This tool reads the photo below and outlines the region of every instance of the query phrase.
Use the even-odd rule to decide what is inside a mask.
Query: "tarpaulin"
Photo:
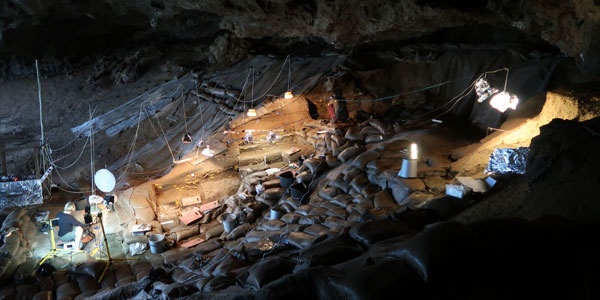
[[[18,207],[34,205],[42,203],[43,199],[41,181],[39,180],[24,180],[22,181],[13,181],[0,183],[0,208],[20,206]]]
[[[498,148],[494,150],[490,157],[490,159],[485,171],[486,174],[525,174],[526,170],[527,157],[529,153],[529,147],[520,147],[515,149],[509,148]]]

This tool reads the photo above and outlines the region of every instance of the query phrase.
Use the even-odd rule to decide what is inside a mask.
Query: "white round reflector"
[[[97,188],[103,192],[108,193],[112,192],[114,189],[116,184],[116,180],[114,176],[109,170],[105,169],[100,169],[95,173],[94,182]]]

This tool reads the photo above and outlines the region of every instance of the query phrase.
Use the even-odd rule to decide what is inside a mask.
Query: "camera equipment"
[[[91,210],[90,206],[86,206],[84,210],[84,221],[87,226],[93,222],[93,219],[90,212]]]

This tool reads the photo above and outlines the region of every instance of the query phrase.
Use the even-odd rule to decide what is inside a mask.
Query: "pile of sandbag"
[[[27,211],[23,208],[17,208],[15,209],[3,209],[0,213],[0,219],[2,219],[2,226],[0,229],[0,234],[2,237],[2,243],[0,246],[0,282],[5,282],[11,279],[14,272],[21,263],[25,262],[26,259],[31,256],[31,252],[37,244],[35,238],[38,233],[36,228],[31,220],[30,216],[26,215]]]

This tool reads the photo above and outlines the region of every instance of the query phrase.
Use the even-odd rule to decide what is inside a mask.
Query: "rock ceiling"
[[[70,42],[123,33],[128,39],[156,34],[169,38],[199,38],[211,36],[220,31],[228,31],[240,38],[282,37],[289,38],[317,38],[338,48],[345,48],[380,40],[404,40],[422,37],[442,29],[482,23],[508,28],[516,28],[533,37],[538,37],[557,47],[566,55],[575,58],[589,66],[600,64],[598,39],[600,19],[600,5],[594,0],[477,0],[462,1],[436,0],[405,0],[401,1],[383,0],[341,0],[337,1],[321,0],[204,0],[200,1],[186,0],[85,0],[40,1],[36,0],[9,0],[0,2],[0,51],[7,53],[34,49],[41,43],[49,43],[53,41]]]

